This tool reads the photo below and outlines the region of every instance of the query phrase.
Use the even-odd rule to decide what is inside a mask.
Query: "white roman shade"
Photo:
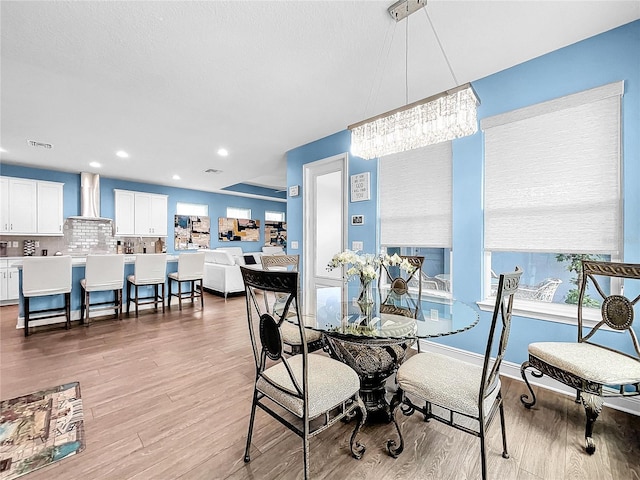
[[[484,119],[480,123],[485,135],[485,203],[484,207],[485,249],[491,251],[514,251],[568,253],[605,253],[616,255],[620,249],[621,229],[621,98],[624,88],[624,82],[617,82],[568,96]]]
[[[451,142],[444,142],[435,145],[382,157],[379,161],[379,181],[381,240],[382,246],[407,246],[445,248],[451,248],[452,239],[452,157]]]

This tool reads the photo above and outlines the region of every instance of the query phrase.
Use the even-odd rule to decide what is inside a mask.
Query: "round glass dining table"
[[[404,359],[408,348],[421,339],[434,338],[466,331],[478,324],[479,314],[475,308],[462,302],[446,298],[422,297],[416,315],[415,311],[376,304],[370,317],[364,317],[356,302],[344,302],[342,289],[338,287],[317,288],[314,308],[305,311],[302,316],[306,327],[323,333],[325,349],[331,356],[349,365],[358,373],[361,383],[360,394],[367,408],[369,418],[379,418],[389,422],[389,404],[386,399],[386,381],[397,369]]]

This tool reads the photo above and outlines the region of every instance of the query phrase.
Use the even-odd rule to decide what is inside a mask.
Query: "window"
[[[285,213],[283,212],[269,211],[265,211],[265,221],[282,222],[286,221],[285,220]]]
[[[423,292],[428,295],[451,297],[452,279],[450,275],[452,235],[452,157],[451,142],[445,142],[435,145],[383,157],[379,161],[379,189],[381,244],[389,254],[416,255],[425,257],[423,269]]]
[[[443,248],[451,248],[452,202],[452,163],[451,142],[445,142],[435,145],[383,157],[379,161],[379,187],[381,242],[382,246],[413,246]]]
[[[387,247],[384,249],[389,256],[394,254],[412,256],[420,256],[424,257],[422,276],[422,289],[425,296],[451,298],[451,250],[444,248],[408,247]],[[418,286],[416,282],[409,282],[409,289],[417,289]],[[387,286],[387,279],[383,275],[382,280],[382,286]],[[395,276],[393,268],[391,268],[390,273]]]
[[[251,209],[235,207],[227,207],[227,218],[252,219],[251,218]]]
[[[176,209],[176,214],[179,215],[202,216],[208,216],[208,204],[195,204],[189,203],[177,202]]]
[[[574,301],[577,275],[571,263],[578,265],[581,257],[606,260],[621,258],[622,220],[621,200],[621,96],[623,92],[623,81],[611,84],[481,120],[481,127],[485,133],[485,203],[484,207],[485,243],[485,295],[491,296],[494,272],[512,271],[517,264],[523,268],[522,288],[516,300],[516,306],[525,305],[533,311],[540,310],[553,311],[539,304],[565,304]],[[559,280],[553,293],[542,295],[534,289]]]

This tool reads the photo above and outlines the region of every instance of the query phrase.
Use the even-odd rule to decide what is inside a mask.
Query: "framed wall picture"
[[[228,218],[219,217],[219,225],[218,240],[223,242],[232,241],[259,241],[260,231],[260,220]]]
[[[363,173],[351,175],[350,179],[351,181],[351,202],[365,201],[370,199],[370,172],[363,172]]]
[[[274,221],[265,221],[265,229],[264,244],[266,245],[279,246],[283,246],[286,250],[287,241],[287,237],[286,222]]]
[[[174,250],[181,250],[206,249],[210,248],[210,218],[206,216],[175,215],[174,220]]]

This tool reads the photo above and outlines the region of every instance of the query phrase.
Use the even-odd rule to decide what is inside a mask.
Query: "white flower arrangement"
[[[345,273],[345,281],[357,278],[364,284],[372,281],[378,277],[379,272],[381,265],[390,266],[398,266],[410,274],[415,268],[407,259],[403,259],[397,253],[391,256],[385,253],[378,255],[358,253],[350,250],[346,250],[333,256],[327,267],[329,271],[342,266],[348,267]]]

